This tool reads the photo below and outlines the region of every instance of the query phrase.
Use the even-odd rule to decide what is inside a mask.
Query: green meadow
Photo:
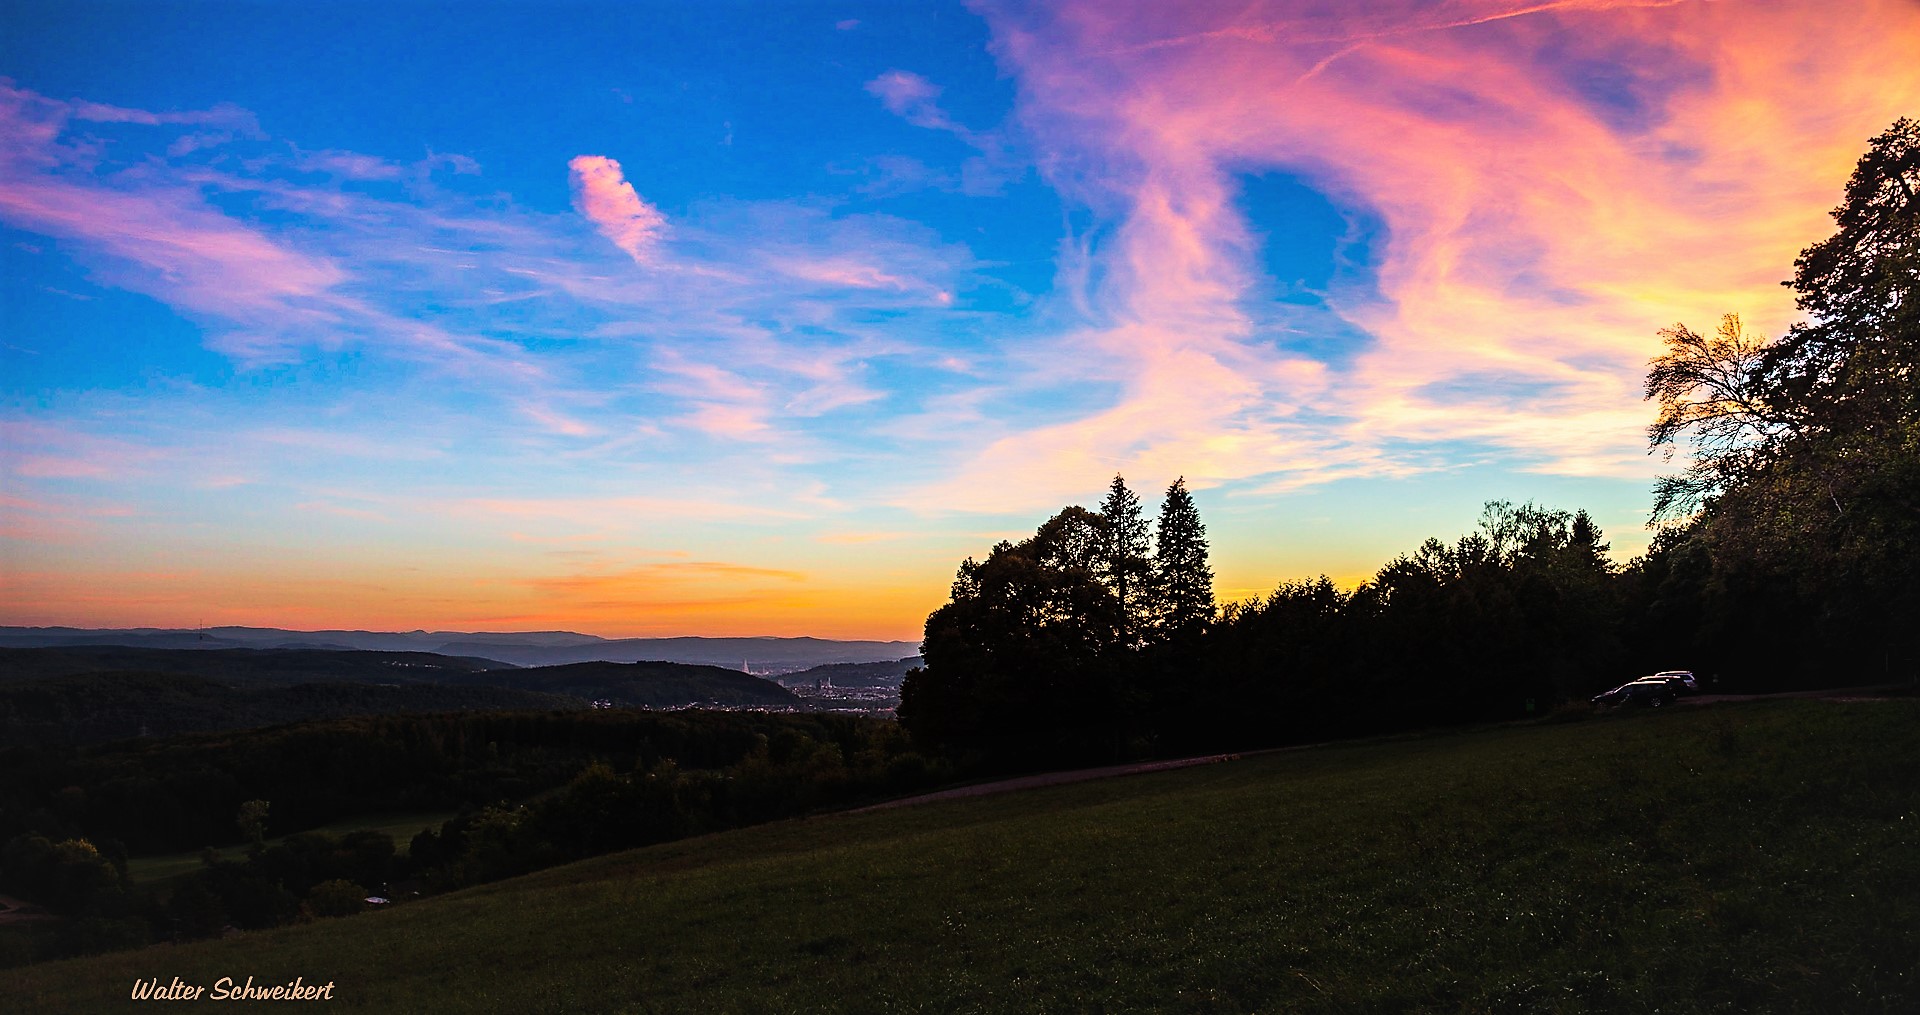
[[[1188,769],[858,814],[827,814],[630,851],[377,912],[218,939],[0,971],[0,1011],[95,1012],[127,1008],[135,979],[334,983],[325,1011],[937,1012],[1190,1011],[1898,1012],[1920,1010],[1920,701],[1732,703],[1306,749]]]

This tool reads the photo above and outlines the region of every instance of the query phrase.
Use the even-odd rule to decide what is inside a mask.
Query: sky
[[[1152,509],[1183,476],[1206,523],[1223,602],[1323,572],[1350,586],[1429,536],[1458,536],[1494,498],[1591,512],[1622,562],[1645,547],[1653,478],[1680,465],[1646,453],[1643,378],[1664,326],[1712,327],[1728,311],[1769,336],[1796,320],[1788,279],[1796,252],[1832,233],[1828,214],[1869,138],[1920,109],[1920,4],[1910,0],[1283,0],[1224,3],[427,3],[9,1],[0,60],[0,624],[108,627],[214,625],[916,639],[963,558],[1024,535],[1065,504],[1095,506],[1117,471]]]

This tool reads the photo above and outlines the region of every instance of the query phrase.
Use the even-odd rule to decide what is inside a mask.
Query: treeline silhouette
[[[1150,555],[1137,501],[1117,475],[1098,511],[1068,506],[1019,544],[1004,542],[959,567],[950,602],[927,618],[923,667],[905,680],[899,717],[921,743],[976,762],[1012,767],[1279,744],[1538,714],[1655,669],[1691,668],[1722,692],[1911,681],[1920,647],[1920,329],[1920,126],[1904,118],[1871,142],[1834,214],[1838,232],[1801,253],[1791,285],[1808,319],[1772,342],[1748,336],[1732,314],[1709,339],[1681,324],[1662,332],[1667,352],[1652,362],[1645,391],[1661,408],[1648,437],[1653,450],[1687,450],[1688,467],[1656,485],[1653,518],[1660,528],[1646,554],[1618,567],[1586,512],[1492,501],[1474,531],[1449,542],[1431,538],[1349,591],[1320,576],[1218,611],[1197,592],[1208,575],[1204,529],[1181,482],[1168,492]]]
[[[1634,578],[1608,561],[1600,530],[1586,513],[1489,503],[1477,530],[1448,544],[1434,538],[1392,561],[1356,590],[1342,590],[1322,575],[1216,611],[1198,576],[1210,574],[1204,528],[1181,481],[1170,490],[1151,552],[1115,562],[1112,548],[1138,546],[1114,539],[1110,511],[1137,503],[1117,475],[1101,513],[1068,506],[1020,544],[1002,542],[981,562],[963,562],[949,603],[928,618],[923,668],[908,675],[899,716],[918,741],[978,764],[1018,767],[1256,746],[1528,715],[1621,679],[1632,639],[1626,629]]]

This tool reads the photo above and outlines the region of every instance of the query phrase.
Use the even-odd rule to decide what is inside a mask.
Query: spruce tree
[[[1155,627],[1161,641],[1180,639],[1202,632],[1212,623],[1216,611],[1205,530],[1183,477],[1171,484],[1160,509],[1153,566]]]
[[[1149,610],[1152,564],[1149,554],[1149,526],[1138,498],[1126,485],[1122,476],[1116,474],[1100,507],[1102,522],[1100,553],[1096,569],[1097,577],[1120,604],[1123,621],[1123,643],[1131,644],[1150,626]]]

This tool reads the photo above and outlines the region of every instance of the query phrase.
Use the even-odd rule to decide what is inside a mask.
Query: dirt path
[[[9,896],[0,895],[0,924],[19,924],[55,919],[48,913],[41,907]]]
[[[943,800],[979,796],[1128,775],[1198,766],[1235,760],[1256,754],[1271,753],[1267,751],[1219,754],[1162,761],[1155,761],[1046,773],[970,785],[881,803],[842,813],[860,813]]]

